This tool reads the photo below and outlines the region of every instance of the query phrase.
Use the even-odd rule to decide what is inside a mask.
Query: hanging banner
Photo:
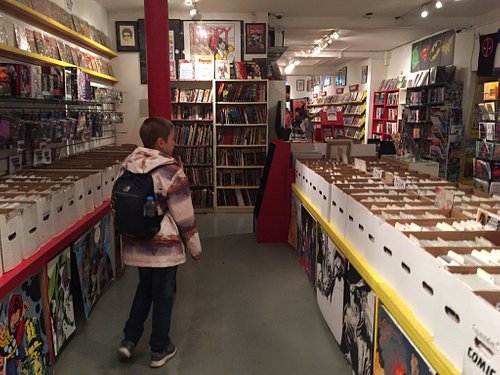
[[[491,75],[493,70],[495,59],[497,46],[500,40],[499,36],[499,32],[491,34],[485,35],[480,36],[480,46],[478,61],[478,74],[483,76],[487,76]]]
[[[411,72],[416,72],[429,69],[430,68],[438,66],[445,66],[453,64],[454,51],[455,47],[455,30],[451,30],[446,32],[412,44],[411,61]]]

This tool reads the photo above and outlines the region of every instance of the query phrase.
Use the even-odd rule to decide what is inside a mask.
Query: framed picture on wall
[[[306,85],[306,90],[307,92],[311,92],[313,89],[313,81],[310,77],[310,79],[308,79],[306,84],[307,86]]]
[[[213,55],[215,60],[242,61],[242,52],[241,48],[242,42],[242,27],[243,21],[233,21],[205,21],[201,22],[195,21],[183,21],[184,41],[184,51],[185,59],[190,59],[195,55]]]
[[[361,76],[361,82],[362,84],[366,84],[367,82],[368,70],[368,66],[364,66],[362,67]]]
[[[346,85],[347,77],[347,67],[343,67],[343,68],[336,72],[336,78],[335,82],[336,86],[344,86]]]
[[[325,76],[324,79],[323,86],[326,87],[330,86],[331,84],[331,76]]]
[[[245,40],[246,50],[245,50],[247,54],[266,54],[266,40],[267,42],[266,33],[266,23],[246,23],[245,26]]]
[[[138,26],[136,21],[116,21],[115,24],[116,29],[117,47],[117,51],[122,52],[135,52],[139,51],[138,34]]]
[[[305,87],[305,81],[304,79],[300,79],[296,81],[296,91],[304,91]]]

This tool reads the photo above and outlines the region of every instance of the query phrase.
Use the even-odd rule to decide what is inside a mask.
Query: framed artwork
[[[335,81],[336,86],[344,86],[346,85],[347,77],[347,67],[343,67],[343,68],[339,70],[336,74],[336,83]]]
[[[305,80],[301,79],[300,79],[296,81],[296,91],[304,91],[305,87]]]
[[[181,20],[177,19],[169,19],[169,49],[170,71],[171,79],[176,79],[177,75],[177,67],[179,66],[180,52],[183,48],[182,47],[183,42],[181,34]],[[147,84],[147,74],[146,51],[146,40],[144,19],[139,19],[138,22],[139,55],[140,61],[140,70],[141,84]]]
[[[311,92],[313,89],[313,83],[312,79],[308,79],[306,83],[306,90],[307,92]]]
[[[367,82],[368,70],[368,66],[364,66],[362,67],[361,78],[361,82],[362,84],[366,84]]]
[[[331,84],[331,76],[325,76],[324,79],[323,86],[326,87],[330,86]]]
[[[122,52],[135,52],[139,51],[138,34],[138,26],[137,21],[115,21],[116,32],[117,46],[117,51]]]
[[[247,23],[245,26],[246,46],[246,50],[245,50],[247,54],[266,54],[266,39],[267,41],[266,32],[266,23]]]
[[[213,55],[215,60],[241,61],[242,53],[241,47],[242,43],[242,21],[183,21],[184,39],[184,53],[185,59],[190,59],[195,55]]]

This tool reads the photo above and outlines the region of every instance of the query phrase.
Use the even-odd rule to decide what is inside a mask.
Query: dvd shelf
[[[172,116],[175,127],[174,140],[176,144],[174,151],[174,157],[181,161],[190,183],[193,206],[197,212],[204,211],[212,211],[214,207],[214,145],[213,138],[214,134],[213,117],[213,81],[191,81],[171,80]]]
[[[375,100],[373,106],[373,118],[371,128],[372,137],[384,140],[392,139],[392,134],[398,133],[399,93],[399,89],[392,89],[394,90],[378,91],[374,93]]]
[[[267,80],[250,81],[234,80],[216,80],[214,84],[215,100],[214,110],[215,116],[215,140],[216,206],[216,210],[233,209],[238,208],[244,210],[253,209],[265,161],[267,146],[267,124],[268,120],[267,105]]]

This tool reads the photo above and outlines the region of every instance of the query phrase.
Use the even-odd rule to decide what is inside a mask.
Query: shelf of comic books
[[[69,63],[35,53],[22,50],[18,48],[6,44],[0,43],[0,56],[7,57],[22,62],[44,66],[56,66],[77,68],[91,76],[93,80],[109,84],[114,84],[119,82],[117,78],[101,73]]]
[[[352,358],[348,358],[353,368],[353,373],[359,373],[354,369],[364,365],[366,370],[373,364],[378,367],[382,366],[380,355],[391,358],[398,355],[397,351],[404,351],[408,358],[394,358],[403,368],[416,366],[417,372],[424,374],[438,373],[443,374],[456,375],[460,373],[438,348],[433,338],[391,285],[379,275],[361,252],[350,242],[345,237],[341,230],[321,214],[320,209],[311,201],[309,196],[293,184],[292,189],[296,201],[297,224],[307,228],[311,225],[318,228],[318,238],[311,240],[322,248],[327,247],[335,252],[332,256],[336,271],[343,275],[339,280],[340,287],[332,286],[337,292],[333,291],[333,303],[330,291],[330,303],[325,303],[318,297],[318,303],[323,314],[327,311],[332,314],[332,309],[341,317],[338,323],[335,318],[327,321],[334,336],[347,356],[350,352],[349,345],[355,346],[363,341],[367,353],[359,353],[359,346],[353,351],[360,355],[365,354],[369,356],[364,364]],[[345,338],[350,336],[344,332],[345,325],[351,323],[347,321],[346,304],[353,303],[363,312],[357,312],[371,317],[368,323],[373,331],[367,334],[367,342],[360,337],[352,339],[350,343],[344,342]],[[377,349],[379,345],[387,345],[373,335],[380,335],[380,329],[392,329],[391,335],[387,336],[390,341],[392,335],[398,336],[397,348],[387,354]],[[314,252],[304,266],[321,276],[322,268],[323,261],[319,258],[324,250],[319,250],[317,260]],[[359,293],[371,298],[359,300],[352,294],[357,288],[363,289]],[[388,328],[389,320],[380,318],[381,312],[386,316],[388,312],[393,319],[392,328]],[[344,288],[349,288],[347,294],[351,299],[346,303]],[[335,293],[342,295],[342,299],[335,299]],[[326,296],[326,290],[321,290],[321,297]],[[386,374],[391,364],[385,363]],[[303,261],[309,255],[305,253],[302,257]],[[357,304],[369,303],[359,308]],[[379,326],[382,321],[387,327]],[[363,329],[360,324],[356,329]],[[385,370],[379,368],[381,374]],[[316,264],[310,266],[311,261]],[[397,330],[393,328],[396,323]],[[318,285],[318,296],[320,291]]]
[[[70,42],[90,50],[99,55],[108,58],[113,58],[117,56],[117,53],[109,48],[110,44],[109,38],[103,33],[79,18],[75,15],[71,15],[66,12],[55,4],[51,3],[47,6],[48,1],[44,0],[34,0],[30,3],[34,7],[30,7],[16,0],[4,0],[0,2],[0,10],[31,25],[35,26],[47,32],[49,32]],[[81,33],[75,31],[80,29]],[[53,19],[57,16],[58,20]],[[92,37],[97,40],[92,40]]]

